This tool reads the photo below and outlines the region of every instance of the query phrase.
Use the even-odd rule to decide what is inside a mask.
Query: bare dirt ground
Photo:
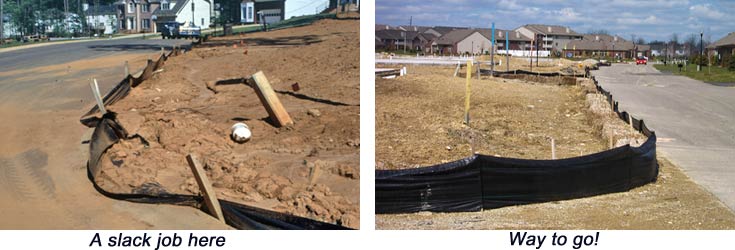
[[[128,131],[139,134],[148,142],[148,147],[139,139],[125,140],[109,149],[98,183],[107,190],[126,193],[136,192],[143,188],[159,188],[171,193],[198,194],[199,190],[184,157],[191,153],[199,156],[219,198],[359,229],[359,20],[323,20],[308,26],[246,35],[212,39],[190,52],[168,59],[161,72],[131,91],[129,96],[108,108],[118,113],[118,118]],[[295,124],[290,127],[277,128],[269,121],[267,113],[253,89],[243,84],[220,85],[208,90],[216,80],[248,77],[260,70],[266,75]],[[229,138],[231,126],[237,122],[245,122],[254,133],[250,141],[238,145]],[[291,85],[297,83],[301,90],[294,91]]]
[[[193,228],[206,229],[225,229],[230,228],[197,209],[188,207],[169,205],[139,204],[109,199],[95,191],[86,176],[86,165],[88,144],[79,139],[90,130],[79,123],[79,117],[93,101],[89,87],[89,77],[99,78],[103,92],[123,77],[123,61],[129,61],[132,72],[142,67],[148,57],[155,57],[156,53],[136,52],[123,52],[47,66],[29,67],[25,69],[0,72],[0,76],[8,78],[0,82],[0,130],[4,132],[0,144],[0,228],[5,229],[177,229]]]
[[[557,158],[572,157],[606,150],[609,146],[596,115],[588,109],[585,99],[585,88],[578,86],[559,86],[552,84],[536,84],[519,80],[493,79],[472,80],[471,97],[471,128],[463,125],[465,79],[452,77],[453,68],[426,66],[408,68],[409,75],[393,79],[376,79],[376,169],[397,169],[421,167],[460,159],[475,153],[527,159],[551,159],[550,137],[555,138]],[[713,196],[693,182],[675,166],[664,159],[659,159],[660,169],[658,181],[626,192],[555,202],[510,207],[467,213],[427,213],[388,215],[376,215],[376,229],[510,229],[514,228],[535,229],[735,229],[735,215]]]
[[[492,80],[473,80],[471,87],[470,129],[464,123],[465,79],[453,77],[453,68],[426,66],[410,68],[408,76],[390,80],[386,79],[376,79],[376,159],[379,169],[407,168],[430,165],[456,160],[476,153],[528,159],[551,159],[550,137],[555,139],[557,158],[566,158],[605,150],[608,144],[599,138],[597,131],[591,127],[591,117],[585,110],[584,94],[578,86],[562,87],[549,84],[531,84],[522,81],[496,78]]]

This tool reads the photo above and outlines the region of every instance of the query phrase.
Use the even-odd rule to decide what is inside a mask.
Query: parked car
[[[611,66],[611,63],[609,61],[602,59],[604,60],[600,60],[598,64],[600,66]]]
[[[647,63],[647,59],[643,57],[639,57],[638,59],[637,57],[636,64],[637,65],[643,64],[646,65]]]

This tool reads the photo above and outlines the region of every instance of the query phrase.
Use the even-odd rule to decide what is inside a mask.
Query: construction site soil
[[[474,153],[524,159],[551,159],[551,137],[555,140],[557,158],[565,158],[595,153],[628,143],[641,144],[645,138],[629,129],[626,123],[614,117],[598,94],[593,94],[589,81],[579,80],[579,84],[563,85],[552,83],[535,83],[522,80],[483,77],[478,81],[474,75],[471,84],[470,126],[464,125],[465,78],[453,77],[454,67],[424,66],[408,66],[409,75],[390,79],[376,78],[376,169],[399,169],[414,168],[448,162],[470,156]],[[376,229],[504,229],[508,228],[547,229],[735,229],[735,215],[715,197],[690,180],[681,170],[664,159],[659,159],[660,171],[657,182],[625,192],[578,199],[463,213],[436,213],[424,212],[413,214],[376,215]]]
[[[118,120],[131,135],[138,134],[145,140],[135,138],[122,141],[111,148],[105,156],[97,183],[109,192],[136,193],[142,190],[186,194],[200,194],[199,189],[185,158],[188,153],[198,155],[219,198],[359,229],[359,20],[322,20],[308,26],[212,39],[179,56],[170,58],[159,72],[130,92],[128,97],[107,108],[117,113]],[[218,81],[248,77],[259,71],[264,73],[294,122],[294,126],[276,127],[253,89],[245,84],[213,85]],[[252,138],[243,144],[230,140],[231,127],[238,122],[246,123],[252,132]]]

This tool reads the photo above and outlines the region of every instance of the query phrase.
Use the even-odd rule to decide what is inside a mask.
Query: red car
[[[638,65],[642,64],[647,65],[647,59],[642,57],[640,59],[639,57],[636,61],[636,65]]]

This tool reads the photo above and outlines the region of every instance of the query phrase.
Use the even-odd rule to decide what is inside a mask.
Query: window
[[[204,18],[201,18],[201,26],[204,26]]]
[[[150,29],[150,19],[142,19],[142,28],[145,29]]]
[[[149,6],[151,5],[147,4],[143,4],[142,6],[141,4],[142,12],[149,12]]]
[[[248,20],[252,20],[253,16],[253,7],[247,7],[247,18]]]
[[[129,4],[128,2],[128,13],[134,13],[134,9],[135,9],[134,3],[130,2]]]
[[[170,3],[167,1],[162,1],[161,5],[161,9],[164,10],[169,10],[170,8]]]

